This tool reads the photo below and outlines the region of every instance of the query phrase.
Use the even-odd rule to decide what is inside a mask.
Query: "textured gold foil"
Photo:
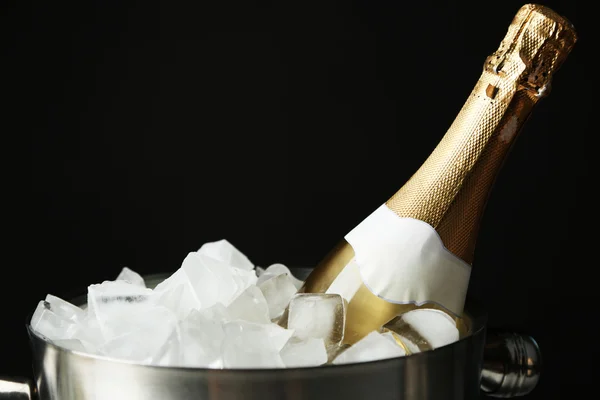
[[[487,58],[482,75],[469,98],[442,140],[422,166],[400,190],[387,201],[387,206],[400,216],[420,219],[432,225],[439,233],[445,246],[453,253],[471,264],[479,224],[491,186],[506,154],[533,107],[539,99],[548,94],[552,77],[561,65],[576,41],[576,34],[571,24],[565,19],[546,7],[529,3],[518,11],[497,51]]]
[[[482,75],[468,99],[443,139],[422,166],[401,189],[386,202],[387,206],[400,216],[423,220],[435,228],[447,248],[466,262],[471,263],[479,224],[493,182],[511,145],[536,103],[549,92],[552,76],[559,68],[576,42],[576,35],[572,24],[545,6],[530,4],[524,6],[518,11],[497,51],[486,59]],[[398,315],[416,308],[413,304],[395,304],[387,302],[374,294],[363,284],[349,301],[348,305],[344,343],[352,344],[370,332],[379,329]],[[354,256],[353,248],[344,240],[327,255],[309,276],[300,292],[325,293],[334,281],[339,281],[341,272]],[[468,318],[455,318],[462,337],[469,332]],[[428,304],[426,308],[440,308]],[[285,314],[281,324],[286,324]]]

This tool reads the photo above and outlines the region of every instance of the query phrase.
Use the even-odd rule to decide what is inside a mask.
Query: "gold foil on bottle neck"
[[[481,77],[467,101],[444,137],[421,167],[402,188],[387,201],[386,205],[399,216],[418,219],[427,222],[437,230],[445,246],[453,253],[468,263],[472,262],[478,228],[488,196],[496,176],[513,142],[538,100],[548,94],[553,75],[560,67],[572,49],[577,39],[572,23],[546,7],[534,4],[527,4],[518,11],[497,51],[486,59]]]
[[[518,85],[533,91],[540,96],[546,95],[553,75],[560,67],[572,49],[577,39],[573,25],[566,19],[547,7],[535,4],[529,4],[522,7],[515,16],[504,39],[501,43],[497,51],[487,58],[484,69],[510,79],[514,79]]]

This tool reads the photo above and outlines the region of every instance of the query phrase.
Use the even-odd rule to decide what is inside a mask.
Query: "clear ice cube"
[[[407,355],[411,354],[415,354],[421,352],[421,350],[417,344],[407,337],[400,335],[395,332],[388,329],[383,329],[380,333],[387,339],[394,344],[399,346],[403,348]]]
[[[224,305],[220,303],[216,303],[216,304],[209,308],[203,309],[199,311],[199,315],[201,315],[208,320],[216,322],[223,323],[227,322],[233,319],[228,310]]]
[[[394,333],[394,339],[401,342],[403,346],[408,353],[413,354],[432,349],[430,345],[420,334],[404,321],[402,320],[401,316],[398,316],[382,327],[381,333]]]
[[[240,294],[249,287],[257,284],[257,278],[255,270],[245,270],[234,268],[233,267],[232,272],[234,280],[237,286],[237,289],[235,293],[232,297],[231,300],[235,299]]]
[[[152,289],[143,288],[122,280],[120,281],[106,281],[100,284],[96,284],[88,286],[88,301],[87,305],[90,313],[92,313],[98,317],[101,312],[106,308],[125,307],[145,304],[149,304],[150,297],[152,293]]]
[[[77,339],[81,342],[88,352],[94,354],[98,353],[98,348],[103,344],[105,340],[101,330],[100,325],[95,315],[87,315],[79,324],[79,328],[73,336],[73,339]]]
[[[231,319],[237,319],[259,323],[269,323],[271,320],[269,316],[269,306],[263,294],[259,288],[255,286],[252,286],[248,288],[231,303],[227,308],[228,313]]]
[[[199,367],[218,368],[222,366],[221,348],[224,337],[223,323],[217,319],[213,320],[209,319],[204,311],[193,310],[187,318],[179,324],[180,336],[180,361],[181,365],[191,367]]]
[[[339,343],[342,341],[345,327],[345,313],[346,309],[344,300],[340,295],[334,294],[309,294],[301,293],[294,296],[291,301],[289,306],[288,323],[288,329],[294,330],[296,336],[301,339],[311,338],[320,338],[324,340],[326,345]]]
[[[407,325],[416,333],[421,336],[424,341],[433,349],[455,342],[459,339],[459,331],[454,320],[449,315],[442,311],[434,309],[416,309],[400,315],[399,327],[402,323]],[[398,333],[402,333],[400,330]]]
[[[280,353],[282,359],[285,366],[289,368],[294,367],[303,367],[318,366],[326,363],[328,359],[325,343],[322,338],[309,338],[304,340],[294,337],[292,337],[286,344]]]
[[[225,336],[222,349],[223,353],[223,366],[226,368],[281,368],[285,367],[280,352],[294,332],[272,323],[266,324],[258,324],[245,321],[232,321],[223,325]]]
[[[394,344],[401,345],[399,346],[403,347],[403,344],[400,336],[393,332],[388,330],[387,330],[379,332],[382,336],[389,340]]]
[[[119,336],[132,331],[134,329],[136,320],[135,316],[147,311],[152,305],[151,300],[152,290],[147,288],[143,288],[124,281],[106,281],[101,284],[91,285],[88,288],[88,315],[93,315],[97,320],[101,331],[105,340],[111,340]]]
[[[164,346],[166,346],[174,330],[177,326],[177,318],[171,311],[164,307],[154,307],[130,316],[132,320],[129,324],[129,330],[119,336],[112,338],[102,346],[102,352],[106,355],[111,357],[133,361],[146,364],[151,363],[156,363],[160,358],[164,352]]]
[[[296,288],[298,290],[303,286],[304,282],[296,278],[289,269],[285,265],[280,263],[276,263],[271,265],[263,270],[259,274],[257,269],[258,280],[256,284],[259,285],[271,278],[279,275],[284,274],[288,275]]]
[[[422,352],[419,346],[419,345],[409,338],[405,336],[401,335],[398,335],[402,343],[410,354],[414,354]]]
[[[87,349],[80,340],[76,339],[64,339],[62,340],[56,340],[52,341],[52,343],[62,348],[70,350],[75,351],[86,353],[90,352]]]
[[[57,315],[65,319],[70,320],[74,322],[78,322],[83,320],[86,315],[85,311],[79,307],[72,304],[58,297],[48,294],[45,299],[46,302],[50,304],[50,309]]]
[[[212,263],[209,258],[201,256],[196,253],[189,253],[183,262],[181,268],[187,276],[196,296],[200,303],[200,308],[206,308],[211,306],[218,302],[221,294],[221,286],[228,292],[232,292],[235,285],[232,278],[228,276],[217,277],[208,263]],[[221,269],[227,274],[226,268],[228,267],[224,266],[217,266],[216,270]]]
[[[71,339],[76,334],[79,329],[78,324],[72,320],[64,318],[52,311],[50,303],[44,301],[40,301],[33,314],[30,323],[33,330],[52,341],[56,340]]]
[[[238,320],[236,321],[230,321],[223,325],[226,335],[228,334],[234,336],[245,336],[245,337],[258,340],[264,337],[279,352],[293,335],[295,331],[283,328],[275,323],[261,324]]]
[[[154,291],[152,295],[152,301],[155,305],[164,307],[170,310],[180,319],[185,318],[191,309],[186,309],[185,311],[181,312],[183,308],[182,306],[182,302],[185,289],[184,283],[177,285],[174,284],[169,290],[163,290],[158,292]]]
[[[328,358],[328,362],[330,363],[340,354],[348,348],[351,346],[348,344],[344,343],[342,344],[334,344],[326,345],[327,354]]]
[[[201,304],[201,308],[207,308],[219,302],[227,306],[242,292],[249,286],[255,283],[257,278],[254,271],[247,271],[228,266],[222,262],[198,253],[189,253],[181,267],[186,273],[198,299]]]
[[[223,350],[223,366],[230,369],[277,368],[284,368],[285,366],[279,352],[273,349],[271,345],[265,341],[256,341],[251,344],[242,337],[236,338],[226,338],[225,344]]]
[[[180,327],[176,327],[172,332],[170,336],[167,340],[162,346],[152,363],[156,365],[165,366],[182,366],[182,359],[181,336]]]
[[[267,302],[269,311],[269,318],[272,320],[282,315],[282,314],[292,298],[296,294],[297,290],[290,275],[282,274],[273,277],[263,282],[258,286]]]
[[[406,353],[403,348],[393,342],[388,338],[377,332],[373,331],[351,346],[340,354],[333,360],[333,364],[342,364],[366,362],[371,361],[390,358],[405,356]]]
[[[204,255],[221,262],[232,267],[244,270],[253,270],[254,266],[246,256],[225,239],[218,241],[205,243],[198,251],[199,254]]]
[[[194,289],[188,276],[184,270],[180,268],[169,277],[160,283],[154,288],[153,295],[157,304],[168,308],[174,311],[180,320],[185,318],[193,309],[199,309],[201,305],[200,301],[197,297]]]
[[[120,273],[117,277],[116,280],[123,280],[135,285],[142,287],[146,287],[145,281],[141,275],[127,267],[123,267]]]

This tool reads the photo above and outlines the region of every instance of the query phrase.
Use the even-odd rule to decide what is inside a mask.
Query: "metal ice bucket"
[[[480,399],[483,393],[495,397],[513,397],[529,393],[538,382],[540,358],[539,348],[531,337],[509,333],[486,333],[486,316],[472,304],[467,302],[466,314],[471,334],[458,342],[431,351],[403,357],[357,364],[339,365],[305,368],[246,370],[216,370],[197,368],[177,368],[140,365],[62,349],[46,341],[32,331],[27,318],[27,325],[33,356],[34,383],[28,379],[0,379],[0,399],[29,400],[207,400],[254,399],[267,400],[342,399],[447,400]],[[155,275],[145,278],[149,288],[154,286],[168,275]],[[311,269],[293,269],[294,276],[305,278]],[[85,295],[71,301],[76,304],[85,303]]]

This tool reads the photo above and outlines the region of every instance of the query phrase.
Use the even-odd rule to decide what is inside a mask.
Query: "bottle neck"
[[[399,216],[418,219],[426,222],[436,229],[446,247],[454,254],[465,261],[471,263],[480,222],[490,190],[506,155],[539,98],[539,93],[527,87],[518,85],[516,78],[485,69],[479,81],[445,136],[425,162],[403,187],[386,202],[387,206]]]
[[[387,201],[386,205],[400,216],[419,219],[428,223],[437,230],[445,246],[454,254],[471,264],[480,220],[492,185],[507,153],[536,103],[548,93],[553,74],[558,70],[571,50],[577,39],[574,29],[569,22],[544,6],[529,4],[522,7],[514,18],[500,47],[485,61],[483,73],[472,93],[443,139],[423,165],[399,191]]]

